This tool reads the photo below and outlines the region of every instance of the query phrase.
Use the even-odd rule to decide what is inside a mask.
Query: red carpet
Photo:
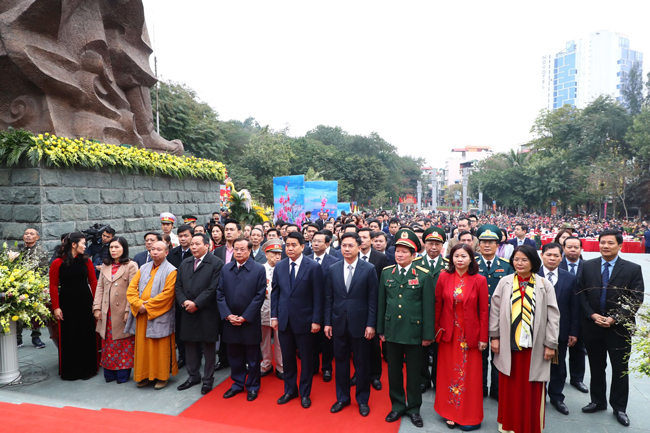
[[[288,431],[318,433],[397,433],[401,422],[387,423],[384,419],[391,409],[387,383],[387,375],[384,371],[382,391],[371,390],[369,403],[370,414],[365,418],[360,415],[354,396],[354,386],[351,390],[352,404],[336,414],[329,413],[331,407],[336,401],[334,377],[330,383],[324,383],[321,374],[314,376],[311,394],[312,406],[308,409],[301,408],[299,397],[284,405],[278,405],[277,400],[284,393],[284,383],[273,374],[262,378],[258,399],[252,402],[247,402],[245,391],[230,399],[223,399],[223,394],[233,385],[230,377],[182,413],[180,417],[213,422],[233,426],[239,426],[271,432],[284,432]]]

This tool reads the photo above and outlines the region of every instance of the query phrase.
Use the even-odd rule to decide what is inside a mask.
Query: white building
[[[588,38],[567,42],[565,49],[554,55],[547,54],[542,57],[542,69],[541,92],[542,105],[550,110],[555,110],[567,104],[580,108],[584,107],[601,95],[610,95],[622,103],[621,90],[634,63],[639,63],[642,70],[643,62],[643,53],[630,49],[630,41],[624,34],[610,31],[600,31],[591,33]]]
[[[462,183],[462,172],[460,165],[465,162],[472,161],[479,161],[487,158],[493,155],[493,152],[489,146],[467,146],[464,148],[454,148],[450,157],[445,161],[445,174],[444,185],[449,186]]]

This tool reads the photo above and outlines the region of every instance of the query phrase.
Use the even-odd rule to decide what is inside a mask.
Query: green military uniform
[[[490,300],[497,286],[501,279],[515,273],[508,260],[495,256],[490,262],[489,271],[487,261],[481,256],[477,254],[476,259],[479,269],[479,273],[486,278],[488,286],[489,296]],[[499,243],[502,236],[502,232],[497,226],[491,225],[482,225],[477,231],[477,236],[479,241],[493,240]],[[491,386],[490,395],[496,399],[498,395],[498,371],[493,364],[494,354],[492,354],[492,360],[490,361],[491,373]],[[483,360],[483,391],[484,395],[488,395],[488,387],[487,374],[488,356],[491,351],[486,350],[482,352]]]
[[[429,270],[420,265],[421,261],[411,263],[406,269],[396,264],[385,268],[380,276],[377,333],[384,336],[388,348],[387,353],[389,384],[389,393],[392,405],[392,411],[402,414],[419,414],[422,401],[420,387],[421,381],[420,374],[422,355],[422,340],[434,340],[435,286]],[[414,251],[418,250],[419,239],[411,230],[404,229],[396,232],[396,247],[405,246]],[[406,396],[404,389],[403,367],[406,363],[407,383]]]
[[[435,388],[437,369],[437,343],[435,342],[428,346],[423,346],[423,353],[421,369],[422,384],[421,387],[422,392],[431,387],[432,381]],[[448,267],[449,260],[441,255],[439,255],[434,266],[426,253],[418,264],[423,267],[429,270],[434,283],[434,291],[436,286],[440,272]],[[427,229],[423,235],[424,242],[431,241],[437,241],[441,243],[441,248],[446,240],[446,234],[442,228],[432,226]],[[429,357],[433,356],[433,363],[431,371],[429,369]]]

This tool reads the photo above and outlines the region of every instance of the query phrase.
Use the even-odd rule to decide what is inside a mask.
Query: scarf
[[[515,351],[520,351],[525,348],[533,348],[533,328],[535,309],[535,278],[532,274],[529,281],[521,281],[515,272],[513,286],[511,312],[511,349]]]

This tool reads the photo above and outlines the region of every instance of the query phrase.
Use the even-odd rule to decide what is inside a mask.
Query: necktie
[[[350,287],[352,278],[353,267],[352,265],[348,265],[348,274],[345,282],[346,290],[347,291],[349,292]]]
[[[365,262],[366,260],[367,262],[368,258],[367,256],[363,256],[362,258]]]
[[[315,259],[318,264],[320,264],[321,257],[320,259],[320,257],[316,257],[316,259]]]
[[[576,269],[575,271],[576,265],[577,264],[571,263],[568,265],[571,267],[570,272],[575,275],[576,275]]]
[[[487,272],[489,272],[491,268],[491,261],[486,261],[487,268]]]
[[[197,268],[201,261],[200,259],[196,258],[195,257],[194,264],[194,270],[195,272]]]
[[[407,269],[403,268],[400,270],[400,274],[402,278],[404,278],[406,274],[406,270]]]
[[[290,281],[290,285],[292,289],[293,289],[296,273],[295,269],[296,263],[294,262],[291,263]]]
[[[610,273],[609,269],[610,265],[607,261],[604,265],[604,270],[602,276],[603,287],[601,291],[600,304],[601,313],[605,314],[606,304],[606,295],[610,277]]]
[[[553,279],[554,281],[554,274],[555,273],[551,272],[548,275],[548,280],[551,284],[555,285]]]

